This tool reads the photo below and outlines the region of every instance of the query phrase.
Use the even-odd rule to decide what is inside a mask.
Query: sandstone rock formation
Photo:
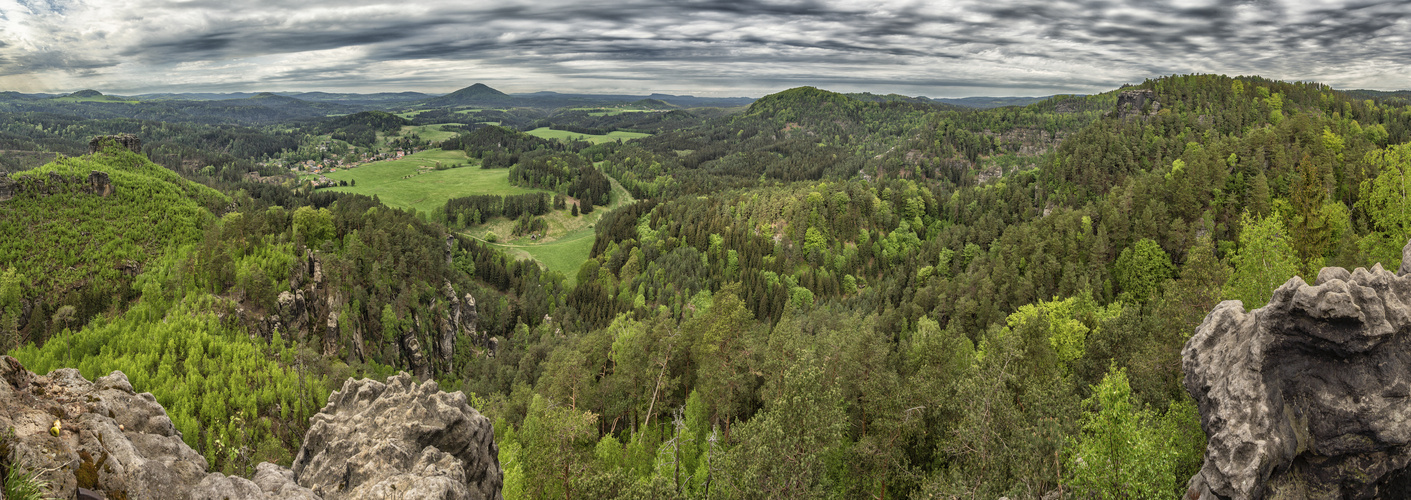
[[[1143,90],[1130,90],[1119,93],[1117,104],[1117,113],[1119,117],[1140,116],[1144,114],[1151,114],[1157,112],[1161,106],[1157,100],[1153,90],[1145,89]]]
[[[124,374],[118,371],[89,383],[74,369],[61,369],[45,376],[36,376],[24,369],[18,361],[8,356],[0,357],[0,433],[13,427],[15,435],[9,446],[12,452],[10,460],[44,472],[41,476],[52,485],[55,498],[74,498],[79,488],[105,492],[109,498],[151,499],[171,497],[171,492],[191,490],[207,476],[205,458],[186,445],[163,409],[150,393],[136,394]],[[49,430],[56,417],[60,422],[59,436],[52,435]]]
[[[110,145],[116,145],[126,148],[135,153],[141,154],[142,150],[141,146],[142,142],[138,137],[130,134],[119,134],[121,135],[103,136],[96,136],[91,139],[89,145],[89,154],[101,152],[104,148]]]
[[[10,178],[7,174],[0,174],[0,202],[7,201],[13,198],[17,190],[15,181]]]
[[[113,193],[113,188],[111,184],[109,173],[95,170],[90,172],[88,179],[88,193],[95,194],[105,197]]]
[[[498,499],[503,480],[490,421],[468,406],[464,394],[440,392],[434,380],[418,385],[405,373],[390,378],[386,385],[372,380],[347,380],[341,390],[330,396],[327,405],[312,420],[302,448],[292,464],[295,479],[326,499],[375,498]]]
[[[220,473],[210,473],[188,493],[191,500],[321,500],[312,490],[298,485],[294,480],[290,470],[268,462],[258,464],[253,480],[246,479],[236,476],[226,476]]]
[[[280,293],[277,299],[278,313],[282,325],[289,330],[284,335],[302,339],[307,333],[307,306],[304,294],[300,289],[292,293],[287,291]]]
[[[434,381],[419,385],[404,373],[393,377],[385,384],[370,380],[346,380],[341,391],[332,394],[326,407],[311,419],[311,426],[291,470],[268,462],[259,464],[252,479],[207,472],[207,461],[187,445],[151,393],[136,394],[122,371],[88,382],[72,368],[37,377],[13,358],[0,355],[0,435],[13,427],[15,435],[4,442],[11,454],[0,459],[22,464],[29,470],[41,470],[54,498],[95,498],[223,500],[418,499],[500,499],[503,480],[491,422],[468,405],[462,392],[442,393]],[[48,431],[56,417],[61,422],[58,437]]]
[[[1296,276],[1277,289],[1267,306],[1247,312],[1239,301],[1223,301],[1209,314],[1183,349],[1184,385],[1198,405],[1208,441],[1203,468],[1189,483],[1187,499],[1334,498],[1411,498],[1411,399],[1411,267],[1403,263],[1398,276],[1376,265],[1371,269],[1324,268],[1312,286]],[[1403,262],[1411,262],[1410,243],[1404,250]]]

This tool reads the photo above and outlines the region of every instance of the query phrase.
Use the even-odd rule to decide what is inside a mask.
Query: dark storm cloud
[[[1022,93],[1093,92],[1172,73],[1258,74],[1281,79],[1317,79],[1339,86],[1385,87],[1410,77],[1411,11],[1400,1],[1308,5],[1304,2],[1161,2],[1141,0],[963,0],[947,2],[883,1],[862,6],[854,2],[745,0],[583,2],[503,0],[492,5],[446,0],[389,3],[383,0],[366,0],[331,6],[286,0],[165,2],[138,0],[126,4],[88,0],[53,0],[8,7],[0,0],[0,75],[38,74],[51,71],[100,75],[117,86],[142,87],[141,74],[166,73],[174,77],[162,85],[245,82],[253,89],[273,84],[314,89],[322,85],[446,91],[483,79],[531,90],[666,90],[681,82],[723,93],[761,93],[801,84],[885,92],[896,89],[941,96],[956,89],[1000,88]]]

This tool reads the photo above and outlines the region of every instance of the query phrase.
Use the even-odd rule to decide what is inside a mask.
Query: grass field
[[[445,125],[462,125],[460,124],[433,124],[435,125],[411,126],[404,126],[401,131],[403,136],[414,134],[429,142],[438,142],[455,136],[460,132],[447,131],[442,128]]]
[[[617,139],[626,140],[645,137],[649,137],[651,134],[619,131],[614,131],[606,135],[592,135],[576,133],[562,130],[554,130],[547,127],[541,127],[527,132],[527,134],[546,139],[577,140],[585,140],[594,144],[605,142],[619,140]]]
[[[438,171],[432,170],[437,160],[445,164],[468,162],[464,152],[434,149],[417,153],[401,159],[376,162],[328,174],[330,179],[354,181],[357,185],[327,189],[336,191],[378,196],[383,203],[393,207],[413,209],[430,213],[442,207],[449,198],[478,194],[512,195],[540,191],[511,185],[508,181],[508,169],[481,169],[472,161],[470,166]]]
[[[663,110],[644,109],[626,108],[615,108],[598,107],[594,108],[570,108],[576,111],[589,111],[589,116],[615,116],[628,113],[666,112]]]
[[[546,238],[537,241],[521,237],[493,244],[516,258],[529,258],[538,261],[546,270],[561,272],[566,278],[567,285],[574,284],[578,269],[589,256],[595,237],[595,226],[605,213],[636,201],[616,180],[609,177],[613,187],[613,202],[605,207],[597,207],[592,213],[585,216],[573,217],[566,211],[556,211],[544,216],[550,227]],[[464,232],[466,236],[482,239],[487,231],[493,231],[502,238],[508,237],[512,226],[512,221],[501,219]]]

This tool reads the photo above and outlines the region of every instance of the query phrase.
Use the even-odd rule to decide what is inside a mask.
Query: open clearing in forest
[[[651,134],[634,132],[616,131],[611,132],[605,135],[594,135],[577,133],[563,130],[554,130],[547,127],[541,127],[524,133],[546,139],[554,139],[570,141],[573,140],[583,140],[595,144],[618,140],[627,140],[645,137],[649,137]]]
[[[512,185],[508,182],[509,169],[481,169],[477,161],[468,159],[463,151],[446,151],[432,148],[400,159],[375,162],[325,175],[331,179],[351,181],[356,185],[325,189],[371,196],[376,195],[388,206],[423,211],[429,214],[441,208],[449,198],[481,194],[510,195],[541,191]],[[444,165],[469,163],[467,166],[438,171],[434,170],[437,160]]]
[[[514,223],[501,217],[461,233],[482,241],[487,232],[494,232],[502,241],[491,244],[500,248],[508,254],[517,258],[527,258],[537,260],[546,270],[561,272],[566,278],[566,284],[575,284],[578,269],[588,257],[595,239],[595,225],[606,213],[636,201],[616,180],[608,176],[613,188],[612,201],[608,206],[598,207],[590,214],[573,217],[569,210],[554,211],[544,216],[549,226],[548,235],[540,240],[532,240],[527,237],[516,237],[508,239]]]

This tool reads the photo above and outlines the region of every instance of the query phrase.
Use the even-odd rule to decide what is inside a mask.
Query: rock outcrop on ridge
[[[464,393],[442,393],[434,380],[418,385],[405,373],[390,378],[386,384],[367,379],[346,381],[342,389],[330,396],[326,407],[311,419],[310,429],[292,466],[296,481],[327,499],[375,498],[499,499],[503,479],[490,420],[468,406]]]
[[[1267,306],[1247,312],[1239,301],[1223,301],[1207,316],[1183,350],[1184,385],[1198,405],[1208,441],[1203,468],[1189,482],[1186,499],[1341,498],[1411,498],[1411,364],[1411,246],[1407,244],[1399,273],[1394,274],[1377,265],[1369,269],[1322,268],[1313,286],[1296,276],[1277,289]]]
[[[392,377],[386,384],[366,379],[346,381],[342,390],[331,395],[325,409],[311,419],[312,424],[291,470],[268,462],[259,464],[252,479],[207,472],[208,462],[187,444],[151,393],[136,394],[124,373],[117,371],[89,383],[74,369],[60,369],[42,377],[27,371],[15,358],[0,355],[0,450],[6,451],[0,462],[40,471],[54,498],[205,499],[240,500],[295,499],[501,499],[502,476],[491,422],[467,405],[463,393],[442,393],[434,382],[417,385],[407,373]]]

